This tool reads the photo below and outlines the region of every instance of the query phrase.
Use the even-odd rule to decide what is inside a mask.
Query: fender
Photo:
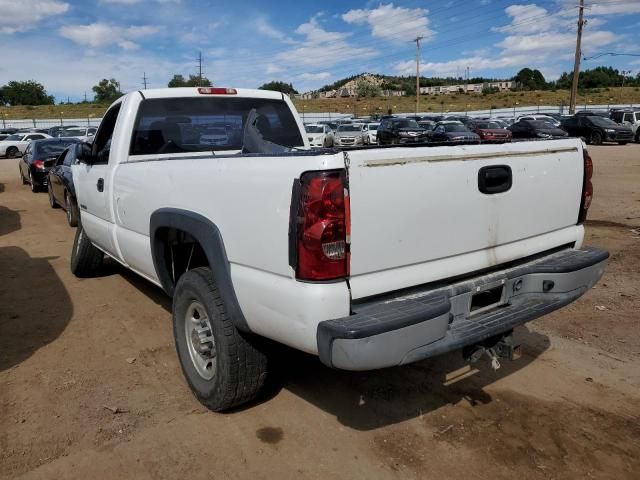
[[[164,261],[164,247],[158,236],[158,230],[162,228],[174,228],[188,233],[196,239],[204,251],[213,274],[215,281],[228,314],[236,327],[244,332],[251,332],[239,305],[232,282],[229,263],[221,234],[217,226],[207,218],[194,212],[172,208],[162,208],[152,213],[150,220],[150,235],[153,263],[159,280],[163,288],[168,295],[173,296],[175,285],[171,275]]]

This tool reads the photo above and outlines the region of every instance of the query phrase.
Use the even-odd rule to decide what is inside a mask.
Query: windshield
[[[450,132],[467,132],[468,130],[464,125],[460,124],[444,124],[445,131]]]
[[[477,122],[474,124],[476,128],[483,129],[499,129],[502,127],[496,122]]]
[[[24,134],[14,134],[9,136],[4,140],[7,141],[19,141],[23,138]]]
[[[590,122],[597,126],[606,127],[614,127],[618,125],[618,124],[611,120],[607,118],[598,116],[590,116],[588,117]]]
[[[377,124],[369,124],[369,128],[368,126],[369,131],[375,131],[377,130],[379,125]]]
[[[338,127],[338,132],[357,132],[361,131],[361,126],[357,125],[342,125]]]
[[[398,120],[393,122],[394,127],[397,128],[411,128],[416,129],[420,128],[416,120],[412,119],[406,119],[402,120]]]
[[[528,123],[535,128],[543,129],[547,129],[554,128],[556,127],[552,124],[546,121],[540,120],[529,120]]]
[[[76,143],[75,141],[58,141],[54,142],[50,142],[42,143],[37,144],[36,150],[38,155],[45,155],[50,156],[59,154],[70,145]]]
[[[67,136],[72,137],[81,136],[85,136],[85,130],[83,129],[68,129],[61,131],[59,136],[63,137]]]
[[[322,126],[309,125],[305,126],[306,133],[323,133],[323,128]]]
[[[264,141],[287,147],[300,146],[304,144],[295,118],[284,101],[273,99],[227,97],[204,97],[157,99],[149,99],[142,102],[134,130],[131,148],[131,155],[194,152],[201,152],[215,150],[241,150],[243,146],[243,136],[246,122],[252,111],[252,126],[261,136]],[[221,125],[225,127],[223,134],[214,133]]]

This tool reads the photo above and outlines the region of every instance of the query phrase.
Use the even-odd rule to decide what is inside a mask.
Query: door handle
[[[96,185],[97,189],[99,192],[103,192],[104,188],[104,180],[103,178],[99,178]]]
[[[510,167],[506,165],[498,165],[494,166],[485,166],[480,169],[478,175],[478,189],[485,194],[495,194],[508,191],[512,185],[512,172]]]

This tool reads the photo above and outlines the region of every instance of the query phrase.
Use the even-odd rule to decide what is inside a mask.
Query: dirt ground
[[[640,185],[640,145],[591,147],[595,165],[595,198],[587,229],[587,243],[607,248],[612,254],[605,276],[594,290],[569,307],[517,330],[526,352],[524,357],[493,372],[486,362],[469,369],[457,353],[399,368],[360,374],[329,370],[312,357],[283,349],[281,375],[266,400],[229,414],[213,414],[202,407],[189,392],[180,371],[172,341],[169,300],[155,287],[114,265],[101,278],[78,280],[69,273],[69,257],[74,231],[67,226],[63,212],[49,209],[46,194],[34,194],[20,184],[16,160],[0,160],[0,478],[64,479],[69,478],[325,478],[563,479],[568,478],[637,479],[640,471]]]

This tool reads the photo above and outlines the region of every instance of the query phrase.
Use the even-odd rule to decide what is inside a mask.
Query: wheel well
[[[200,243],[188,232],[172,227],[162,227],[157,230],[155,240],[161,251],[161,259],[174,287],[182,274],[197,267],[210,266],[207,257]]]

